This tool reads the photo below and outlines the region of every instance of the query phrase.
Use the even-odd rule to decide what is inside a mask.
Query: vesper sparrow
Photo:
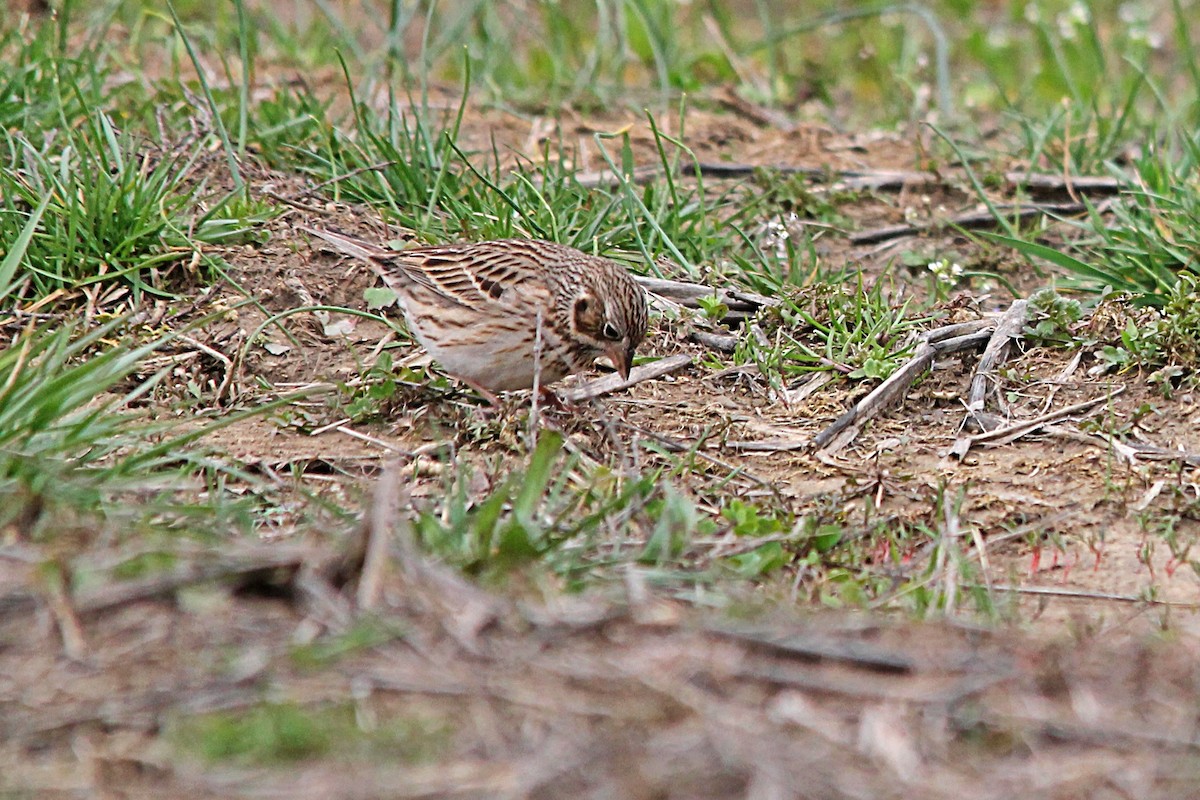
[[[302,227],[345,253],[365,261],[396,294],[410,330],[444,370],[494,400],[493,392],[532,388],[536,371],[541,387],[589,367],[598,356],[607,355],[622,377],[628,378],[635,352],[648,327],[645,293],[620,264],[567,246],[536,240],[507,240],[390,250],[338,232]]]

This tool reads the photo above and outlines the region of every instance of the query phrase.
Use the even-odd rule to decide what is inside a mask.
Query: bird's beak
[[[616,344],[608,350],[606,354],[623,380],[628,380],[632,366],[634,354],[632,349],[628,348],[621,344]]]

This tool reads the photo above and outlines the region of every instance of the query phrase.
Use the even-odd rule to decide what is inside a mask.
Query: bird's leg
[[[584,412],[587,407],[586,403],[581,403],[568,400],[558,394],[548,387],[539,387],[540,403],[546,408],[565,413],[572,414],[579,414]]]
[[[501,408],[501,402],[497,395],[472,380],[461,377],[457,379],[466,385],[486,400],[493,410],[497,410]]]
[[[540,386],[538,390],[539,397],[539,401],[543,407],[558,411],[567,410],[565,402],[549,387],[545,386]]]

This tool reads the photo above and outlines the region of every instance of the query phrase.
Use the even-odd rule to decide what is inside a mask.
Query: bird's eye
[[[621,332],[611,323],[605,323],[601,332],[602,337],[608,340],[615,341],[619,341],[622,337]]]

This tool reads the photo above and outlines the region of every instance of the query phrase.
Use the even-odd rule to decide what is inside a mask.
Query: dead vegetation
[[[64,659],[57,630],[63,623],[32,580],[6,580],[0,618],[0,736],[4,791],[48,797],[74,795],[187,797],[401,797],[858,798],[945,797],[1166,798],[1184,796],[1196,780],[1194,651],[1118,637],[1086,636],[1069,645],[950,623],[920,625],[847,613],[807,614],[760,610],[737,619],[695,611],[646,591],[632,570],[624,603],[559,597],[547,604],[522,602],[477,588],[416,552],[405,513],[403,472],[388,469],[376,483],[372,505],[345,551],[284,542],[197,552],[165,575],[96,589],[73,598],[83,651]],[[203,747],[220,720],[273,720],[267,763],[240,763]],[[364,747],[348,748],[319,732],[335,731],[351,717]]]

